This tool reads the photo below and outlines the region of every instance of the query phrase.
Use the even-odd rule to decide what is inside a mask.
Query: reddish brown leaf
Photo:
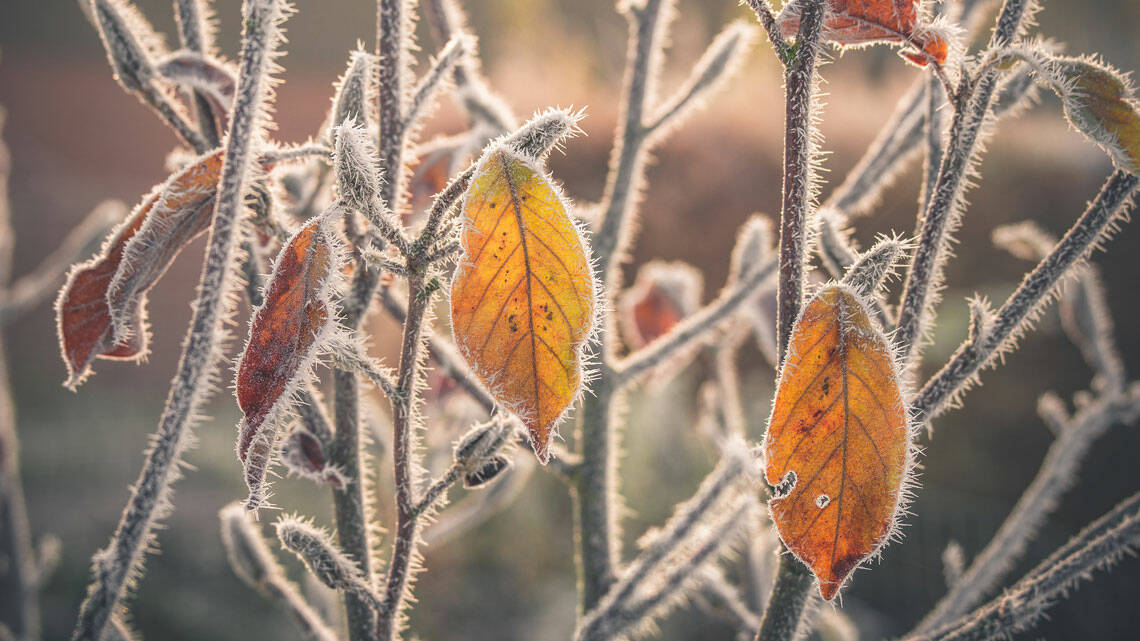
[[[815,572],[823,599],[831,600],[851,573],[886,542],[897,519],[909,463],[909,429],[896,369],[888,343],[870,319],[865,305],[854,292],[841,285],[828,286],[812,299],[794,327],[787,359],[783,366],[765,440],[766,480],[776,489],[769,503],[770,516],[787,548]]]
[[[181,248],[210,225],[214,192],[223,157],[220,151],[203,157],[155,188],[121,225],[112,232],[99,255],[86,262],[73,267],[56,303],[58,327],[62,351],[69,375],[66,385],[73,389],[87,377],[96,358],[138,360],[146,356],[148,338],[145,325],[144,301],[146,292],[164,272]],[[118,279],[125,284],[114,316],[119,320],[118,332],[114,326],[108,296],[112,281]],[[139,234],[145,234],[146,243],[131,243]],[[171,231],[166,235],[156,232],[163,229]]]
[[[828,9],[823,27],[822,38],[841,47],[858,46],[876,43],[892,43],[905,45],[910,48],[900,52],[902,56],[922,67],[932,61],[939,66],[946,62],[950,46],[946,39],[920,22],[920,0],[827,0]],[[790,38],[797,34],[800,21],[800,0],[790,0],[784,7],[778,18],[778,23],[784,36]]]
[[[704,282],[699,272],[687,264],[655,261],[645,264],[639,271],[633,286],[622,295],[618,305],[623,333],[630,347],[636,349],[665,334],[686,317],[698,309]]]
[[[244,416],[240,425],[237,452],[246,469],[246,480],[251,492],[251,507],[256,507],[263,498],[263,485],[280,415],[290,407],[292,390],[308,375],[312,362],[320,347],[335,331],[335,313],[330,298],[330,290],[344,260],[334,231],[325,217],[317,217],[305,224],[280,251],[266,288],[264,302],[254,313],[250,325],[248,341],[238,363],[236,382],[236,397]]]

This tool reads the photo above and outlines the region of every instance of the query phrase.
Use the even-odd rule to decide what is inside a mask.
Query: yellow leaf
[[[528,429],[532,445],[540,461],[547,462],[552,431],[581,389],[584,346],[591,332],[595,314],[595,287],[584,243],[555,187],[531,161],[501,147],[484,155],[463,203],[465,222],[461,241],[464,255],[454,275],[451,290],[451,323],[459,350],[497,401],[522,419]]]
[[[776,490],[768,509],[785,546],[816,573],[822,598],[831,600],[854,569],[887,542],[897,516],[908,469],[910,433],[897,372],[886,337],[873,326],[864,304],[854,292],[838,284],[826,287],[810,301],[794,327],[787,358],[783,366],[765,440],[766,479]]]

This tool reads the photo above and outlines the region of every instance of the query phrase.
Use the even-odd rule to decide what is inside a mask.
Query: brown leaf
[[[218,151],[202,157],[155,188],[120,226],[113,231],[99,254],[90,260],[73,267],[56,303],[59,337],[69,376],[65,385],[73,389],[86,379],[96,358],[139,360],[146,356],[148,339],[145,323],[145,294],[163,274],[183,246],[207,228],[212,217],[214,193],[222,161],[222,153]],[[114,282],[121,283],[114,300],[115,310],[112,314],[110,287]],[[140,236],[145,242],[134,242]]]
[[[827,11],[823,28],[822,38],[840,47],[866,45],[876,43],[891,43],[908,45],[909,49],[899,52],[903,57],[921,67],[933,61],[936,65],[945,64],[949,51],[949,44],[946,39],[926,26],[919,24],[920,9],[918,0],[827,0]],[[782,33],[787,38],[796,37],[800,22],[800,0],[790,0],[784,7],[777,20]]]
[[[686,263],[654,261],[645,264],[639,270],[633,286],[621,295],[618,306],[621,316],[621,328],[629,346],[636,349],[667,333],[678,323],[698,309],[703,287],[703,279],[699,271]]]
[[[842,285],[828,285],[808,303],[793,330],[788,355],[782,370],[764,444],[767,482],[776,488],[768,509],[786,547],[815,572],[823,599],[831,600],[852,572],[887,541],[896,523],[911,458],[909,454],[910,433],[898,375],[887,340],[871,321],[866,306],[855,293]]]
[[[557,189],[531,161],[501,147],[490,151],[481,161],[463,204],[465,223],[461,242],[465,254],[455,272],[451,290],[451,320],[457,347],[495,399],[523,420],[539,460],[546,463],[553,429],[581,390],[584,346],[594,324],[595,287],[584,243],[568,214]]]
[[[320,348],[336,335],[335,311],[330,294],[344,261],[343,252],[327,217],[321,216],[308,221],[284,246],[276,259],[272,274],[266,286],[263,305],[255,311],[250,323],[249,337],[238,364],[235,388],[238,404],[245,415],[239,426],[237,454],[245,466],[246,482],[250,489],[250,507],[258,507],[264,498],[264,481],[280,417],[291,406],[293,389],[309,375],[312,363]]]

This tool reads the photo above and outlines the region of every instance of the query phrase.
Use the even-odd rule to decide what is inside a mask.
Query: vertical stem
[[[812,173],[811,136],[811,112],[818,41],[825,11],[823,0],[814,0],[803,3],[799,31],[796,40],[797,55],[787,70],[783,200],[781,222],[777,325],[778,358],[782,364],[786,354],[794,322],[799,315],[802,295],[807,221]],[[807,567],[785,551],[781,558],[775,584],[757,636],[758,641],[790,640],[794,637],[810,597],[815,580]]]
[[[582,457],[574,478],[575,482],[572,487],[579,600],[579,615],[584,614],[597,604],[615,580],[617,560],[617,531],[614,501],[617,495],[612,486],[616,462],[616,446],[612,426],[614,397],[617,391],[612,370],[602,364],[602,371],[592,395],[586,395],[583,405],[578,436]]]
[[[345,489],[332,491],[337,537],[340,547],[355,560],[363,575],[371,582],[372,576],[366,500],[367,482],[362,466],[361,439],[358,410],[359,391],[355,372],[336,370],[334,374],[335,431],[328,456],[342,471],[346,480]],[[347,592],[344,596],[349,637],[350,641],[361,641],[372,638],[375,614],[369,602],[357,593]]]
[[[40,637],[38,597],[35,575],[36,569],[24,496],[20,477],[19,446],[16,429],[15,405],[11,393],[5,341],[2,333],[4,320],[0,318],[0,559],[3,563],[0,567],[0,622],[18,638],[34,641]],[[0,298],[7,299],[14,245],[14,234],[10,224],[8,185],[10,159],[6,145],[0,138]],[[0,132],[4,127],[5,113],[0,108]]]
[[[583,467],[574,478],[573,489],[576,559],[579,582],[579,615],[595,606],[615,580],[619,531],[614,503],[618,498],[615,486],[617,445],[613,427],[614,403],[619,393],[619,382],[612,367],[615,358],[616,320],[612,312],[602,314],[600,333],[602,360],[591,394],[585,395],[577,437]],[[630,219],[644,176],[646,130],[643,120],[659,54],[660,22],[664,0],[646,0],[643,5],[630,4],[626,9],[630,32],[622,102],[623,110],[615,136],[603,200],[603,217],[592,243],[598,273],[603,283],[608,303],[605,309],[614,309],[613,298],[621,287],[620,258],[627,248],[632,235]]]
[[[378,153],[385,179],[381,183],[379,195],[382,201],[398,211],[403,167],[404,139],[402,117],[406,60],[404,41],[404,0],[377,0],[377,48],[379,79],[378,86],[377,119],[379,124]],[[338,540],[344,551],[356,559],[366,579],[372,581],[371,545],[368,534],[369,515],[364,494],[369,491],[361,464],[361,436],[359,424],[359,383],[355,372],[337,370],[334,375],[336,435],[330,461],[345,470],[353,481],[350,492],[333,492]],[[343,324],[354,329],[360,325],[369,308],[379,280],[379,272],[365,261],[358,261],[350,293],[343,302],[344,315]],[[367,601],[355,593],[346,593],[345,603],[350,641],[363,641],[373,638],[382,622]]]
[[[18,443],[15,425],[15,409],[11,393],[6,349],[3,339],[0,335],[0,559],[4,560],[0,572],[0,623],[18,639],[35,640],[40,638],[37,573],[20,474]]]
[[[419,265],[408,279],[408,312],[405,322],[396,384],[398,392],[393,400],[393,445],[397,525],[392,557],[388,571],[387,584],[383,600],[385,607],[377,621],[376,638],[380,641],[388,641],[397,637],[405,601],[409,574],[416,552],[418,517],[414,514],[415,498],[413,491],[414,445],[412,433],[416,425],[416,404],[414,398],[418,384],[424,318],[432,296],[424,291],[424,266]]]
[[[779,359],[783,362],[793,325],[799,314],[803,290],[806,235],[811,182],[813,173],[811,147],[812,128],[811,113],[818,39],[824,13],[823,0],[803,4],[800,27],[796,42],[798,54],[787,70],[785,89],[786,106],[783,175],[783,192],[779,241],[780,271],[778,286],[777,338]]]
[[[794,639],[810,597],[815,581],[811,572],[803,563],[788,554],[783,554],[780,559],[776,580],[755,641],[785,641]]]

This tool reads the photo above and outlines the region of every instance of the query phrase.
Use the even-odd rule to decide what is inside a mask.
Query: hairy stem
[[[815,64],[825,8],[823,0],[804,2],[796,41],[797,55],[787,71],[785,91],[786,100],[783,199],[780,234],[777,327],[778,358],[782,364],[785,359],[794,323],[799,315],[803,290],[806,235],[812,173],[811,111],[815,80]],[[808,568],[786,553],[782,558],[774,587],[757,636],[758,641],[792,640],[809,599],[814,580]]]
[[[389,565],[382,611],[377,621],[376,638],[381,641],[395,639],[399,631],[411,567],[416,560],[419,522],[416,506],[413,472],[415,468],[413,431],[417,424],[415,395],[417,391],[420,368],[422,339],[424,320],[431,298],[424,290],[424,269],[419,266],[408,280],[409,304],[404,326],[401,352],[396,382],[398,395],[392,399],[393,411],[393,446],[396,514],[397,520],[392,555]]]
[[[778,353],[781,363],[786,353],[793,325],[799,314],[802,300],[807,232],[813,170],[812,145],[812,105],[819,34],[822,26],[824,10],[823,1],[804,3],[800,28],[796,38],[797,56],[787,71],[785,87],[786,98],[782,205],[780,222],[777,333]]]
[[[990,67],[981,73],[981,77],[973,80],[964,78],[958,90],[950,137],[930,196],[925,202],[925,211],[919,223],[919,244],[913,256],[907,273],[894,341],[899,348],[899,357],[904,363],[919,356],[922,340],[933,319],[933,308],[937,303],[951,235],[960,224],[965,179],[976,161],[984,128],[992,117],[993,98],[998,85],[999,71]],[[991,38],[990,47],[1002,46],[1009,43],[1020,28],[1028,0],[1006,0]]]
[[[143,555],[151,540],[158,518],[170,509],[170,488],[175,479],[196,418],[216,376],[223,324],[228,311],[227,300],[231,287],[235,248],[240,237],[240,217],[250,179],[249,170],[254,160],[272,55],[280,40],[278,23],[282,16],[279,2],[250,0],[245,3],[238,86],[216,199],[216,205],[192,317],[176,374],[142,470],[108,547],[95,554],[92,580],[73,634],[73,641],[98,641],[122,598],[128,581],[141,572]]]
[[[1089,526],[1042,562],[1012,587],[986,605],[933,632],[909,635],[903,641],[978,641],[1009,638],[1012,633],[1027,630],[1045,616],[1045,611],[1084,580],[1088,580],[1094,571],[1106,568],[1140,545],[1140,494],[1135,494]]]
[[[911,405],[911,412],[920,419],[929,420],[939,415],[971,382],[979,371],[1005,350],[1027,321],[1054,290],[1057,285],[1075,264],[1084,259],[1113,224],[1121,219],[1140,181],[1140,177],[1118,170],[1111,175],[1093,202],[1056,246],[1025,278],[997,313],[997,318],[981,340],[967,340],[960,345],[951,358],[920,390]]]

